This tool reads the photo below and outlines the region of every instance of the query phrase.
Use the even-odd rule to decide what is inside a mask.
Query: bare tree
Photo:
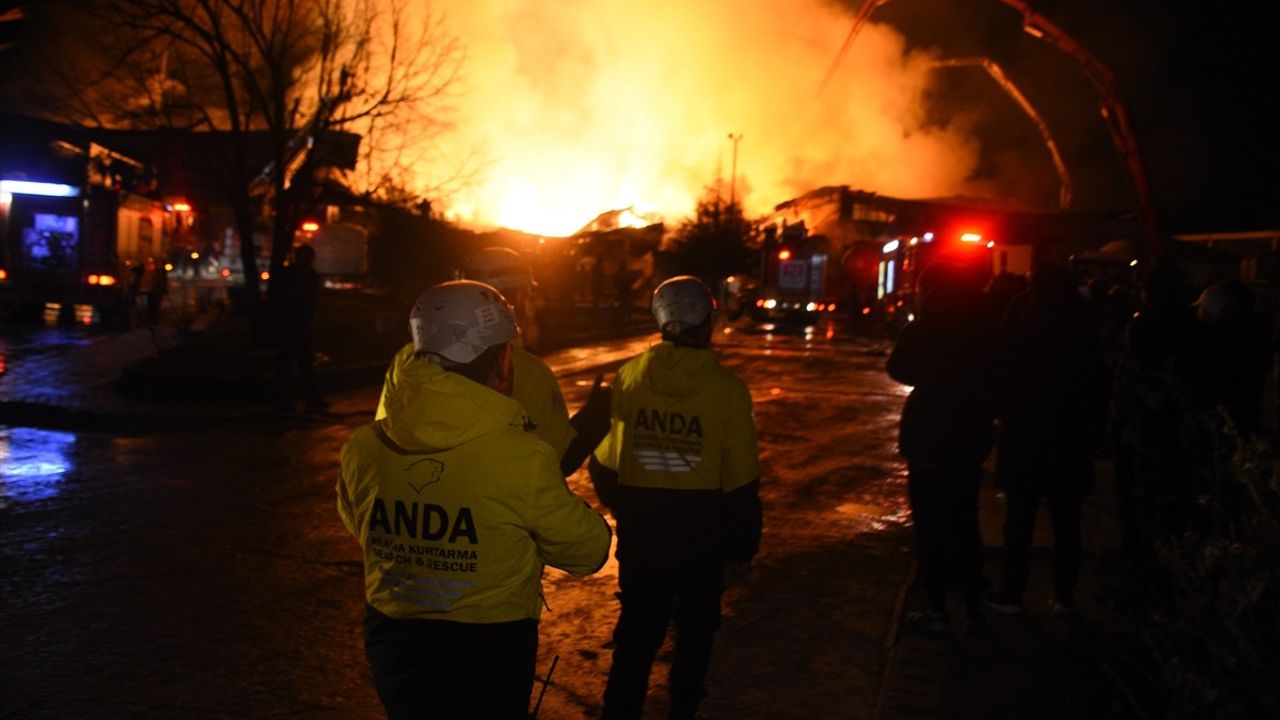
[[[258,281],[254,228],[259,216],[271,224],[271,272],[280,271],[312,190],[314,170],[327,164],[318,156],[328,131],[345,130],[377,139],[364,147],[365,177],[383,177],[389,172],[372,170],[380,163],[390,168],[406,146],[427,144],[449,127],[453,88],[463,55],[456,40],[444,31],[441,15],[403,0],[93,0],[63,7],[80,8],[73,22],[82,39],[74,72],[62,61],[44,67],[44,88],[61,101],[55,107],[76,120],[114,127],[217,131],[227,137],[225,198],[234,210],[248,297],[256,298]]]

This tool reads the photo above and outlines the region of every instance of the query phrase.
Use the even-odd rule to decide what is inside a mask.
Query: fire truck
[[[879,313],[891,329],[897,329],[914,319],[920,300],[917,285],[920,275],[927,267],[938,266],[943,272],[970,274],[976,283],[983,287],[996,273],[1008,272],[1019,274],[1029,272],[1030,246],[1000,246],[990,230],[960,225],[915,233],[905,233],[894,237],[883,244],[877,268],[876,303],[872,312]]]
[[[907,200],[836,186],[820,188],[780,204],[758,225],[759,267],[756,277],[745,278],[733,300],[750,311],[756,322],[778,320],[811,323],[835,314],[869,328],[884,324],[892,330],[909,322],[918,309],[916,289],[919,273],[936,262],[953,272],[972,272],[982,285],[999,274],[1028,276],[1034,264],[1050,260],[1064,262],[1071,256],[1119,238],[1135,238],[1140,234],[1130,216],[1105,213],[1058,213],[1031,211],[996,201],[961,198]]]
[[[856,301],[851,292],[855,287],[856,267],[849,250],[833,260],[832,256],[838,251],[825,235],[808,233],[803,222],[770,224],[764,227],[752,315],[757,321],[778,320],[810,322],[848,308]]]
[[[57,125],[39,124],[6,127],[4,165],[0,170],[0,306],[6,318],[31,319],[43,312],[47,323],[74,321],[81,324],[123,321],[128,318],[130,279],[150,261],[162,268],[167,264],[169,239],[190,208],[167,206],[153,195],[153,178],[145,165]]]
[[[869,318],[897,328],[910,321],[918,306],[916,287],[920,272],[936,262],[952,272],[972,273],[978,283],[985,284],[994,274],[1004,272],[1022,274],[1030,271],[1030,246],[998,244],[993,226],[955,221],[922,224],[920,228],[899,227],[876,242],[855,242],[838,249],[823,235],[808,235],[803,223],[779,224],[780,232],[766,227],[761,247],[760,270],[754,301],[753,319],[812,322],[830,314]]]

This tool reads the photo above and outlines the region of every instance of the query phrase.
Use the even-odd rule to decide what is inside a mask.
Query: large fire
[[[975,166],[978,144],[961,129],[924,126],[923,98],[932,58],[906,51],[903,39],[886,26],[868,25],[851,49],[830,86],[819,96],[818,85],[849,30],[850,12],[825,0],[645,0],[473,0],[449,5],[444,20],[467,48],[456,133],[448,139],[452,162],[480,158],[477,176],[445,203],[453,219],[480,225],[499,225],[552,236],[573,233],[602,211],[630,207],[675,221],[689,214],[707,187],[720,182],[727,197],[732,189],[750,216],[815,187],[839,183],[904,197],[934,196],[975,190],[964,182]],[[734,143],[729,136],[738,134],[735,175]]]

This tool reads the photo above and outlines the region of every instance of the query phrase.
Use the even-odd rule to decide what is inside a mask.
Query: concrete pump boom
[[[1156,256],[1162,255],[1164,250],[1147,174],[1126,107],[1116,92],[1114,77],[1107,67],[1053,23],[1034,11],[1023,0],[998,0],[1017,11],[1022,17],[1024,32],[1048,43],[1073,58],[1079,65],[1099,96],[1099,109],[1116,151],[1124,165],[1130,180],[1142,226],[1143,237],[1149,252]],[[824,92],[847,51],[873,11],[886,4],[890,0],[866,0],[859,9],[849,34],[821,82],[818,93]]]

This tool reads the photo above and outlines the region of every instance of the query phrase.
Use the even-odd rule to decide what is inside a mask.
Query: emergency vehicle
[[[880,244],[872,242],[853,242],[837,245],[824,234],[809,234],[803,221],[792,223],[783,222],[769,223],[762,230],[760,270],[755,286],[753,317],[758,320],[779,319],[809,322],[838,313],[855,313],[874,304]]]
[[[755,285],[739,293],[756,320],[790,319],[812,323],[828,312],[895,328],[907,323],[916,311],[915,289],[919,271],[939,260],[954,268],[971,268],[983,283],[998,274],[1029,275],[1033,264],[1049,260],[1065,262],[1068,257],[1117,239],[1139,236],[1135,218],[1126,213],[1068,213],[1035,211],[999,201],[957,197],[928,200],[907,200],[839,186],[819,188],[780,204],[759,225],[761,239],[759,270]]]
[[[86,325],[100,320],[122,321],[128,318],[130,281],[151,259],[162,268],[168,263],[169,239],[176,225],[190,216],[189,206],[167,206],[154,195],[154,176],[146,165],[71,132],[61,133],[52,125],[24,126],[25,133],[6,133],[4,165],[0,170],[0,305],[6,317],[44,314],[47,323],[73,320]],[[25,152],[10,152],[22,137],[27,138]]]
[[[971,274],[980,286],[984,286],[998,272],[1028,273],[1030,268],[1022,269],[1023,264],[1029,264],[1029,246],[1000,247],[989,231],[973,227],[953,226],[918,233],[897,235],[883,244],[877,270],[875,312],[879,312],[890,328],[899,328],[912,320],[919,306],[917,283],[922,272],[934,264],[946,272]]]

